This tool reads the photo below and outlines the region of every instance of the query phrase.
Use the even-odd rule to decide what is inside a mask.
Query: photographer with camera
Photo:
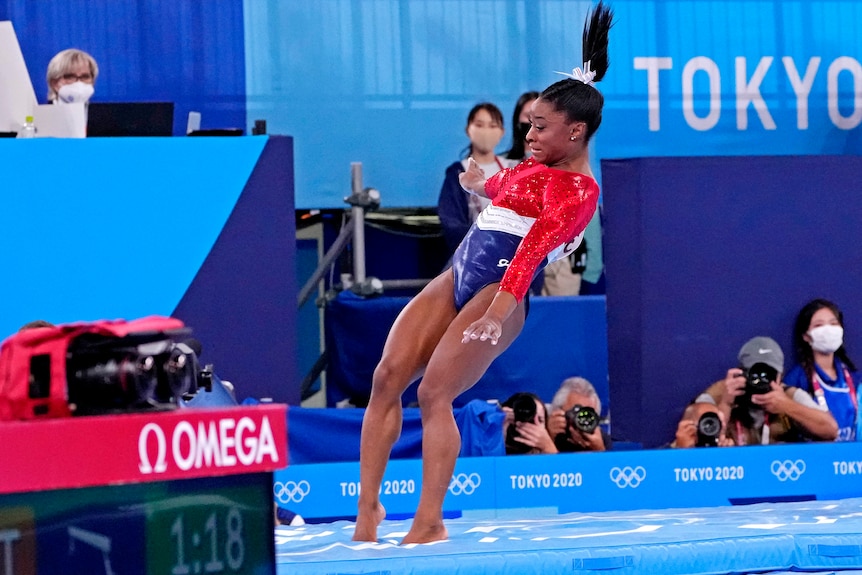
[[[726,416],[711,402],[692,402],[686,408],[678,424],[674,441],[670,444],[670,448],[713,447],[723,447],[736,445],[733,439],[726,435]]]
[[[714,404],[724,415],[728,422],[727,433],[738,445],[770,444],[811,440],[834,441],[837,436],[837,424],[827,409],[820,407],[805,390],[784,385],[781,380],[784,367],[784,355],[779,345],[772,338],[754,337],[743,345],[738,355],[739,367],[729,369],[724,380],[716,382],[697,398],[696,402],[706,402]]]
[[[599,425],[601,410],[601,402],[592,384],[582,377],[570,377],[563,381],[552,401],[552,411],[548,424],[548,432],[553,439],[558,452],[607,451],[612,450],[612,439]]]
[[[546,406],[536,394],[520,392],[513,395],[500,405],[506,415],[503,425],[506,454],[552,454],[558,452],[553,440],[549,434],[546,425],[547,413]]]

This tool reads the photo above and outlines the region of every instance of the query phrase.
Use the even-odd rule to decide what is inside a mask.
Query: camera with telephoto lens
[[[746,392],[750,395],[756,395],[768,393],[771,389],[771,382],[777,380],[778,371],[774,368],[764,363],[756,363],[747,370],[743,369],[746,380]]]
[[[200,368],[196,353],[187,342],[178,342],[163,335],[129,336],[122,338],[108,338],[87,334],[77,338],[69,348],[66,367],[69,405],[74,407],[74,415],[87,415],[156,409],[171,409],[176,407],[184,397],[197,391],[199,379],[206,376],[206,372]]]
[[[700,416],[697,425],[697,438],[696,447],[716,447],[719,443],[719,438],[722,428],[722,423],[717,413],[713,412],[707,412]]]
[[[565,413],[567,425],[571,428],[577,429],[586,434],[592,434],[595,430],[599,423],[599,417],[597,413],[592,407],[586,406],[575,405]]]
[[[506,447],[507,453],[516,454],[528,453],[532,447],[516,440],[519,434],[516,424],[518,422],[528,422],[533,423],[537,414],[536,401],[531,395],[524,393],[518,393],[504,403],[503,405],[507,407],[511,407],[513,411],[513,422],[508,428],[506,435]]]

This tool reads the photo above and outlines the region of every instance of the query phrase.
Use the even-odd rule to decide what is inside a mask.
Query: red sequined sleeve
[[[520,244],[499,286],[499,290],[509,292],[520,302],[526,294],[533,279],[536,269],[553,249],[578,235],[586,228],[596,209],[599,192],[598,187],[593,180],[587,177],[574,178],[557,175],[551,179],[544,193],[542,212]]]

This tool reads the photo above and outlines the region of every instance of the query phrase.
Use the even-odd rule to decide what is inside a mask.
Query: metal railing
[[[332,287],[317,302],[318,307],[324,307],[329,300],[345,289],[349,289],[358,295],[370,297],[382,294],[386,289],[418,289],[424,287],[431,279],[414,279],[382,280],[366,275],[365,226],[366,212],[376,210],[380,204],[380,194],[378,190],[363,186],[362,175],[362,164],[354,161],[351,165],[351,195],[345,198],[345,202],[351,206],[350,215],[332,244],[323,256],[315,270],[299,291],[297,297],[298,309],[304,307],[328,272],[348,246],[352,246],[352,273],[342,277],[342,283]],[[325,370],[328,363],[327,351],[325,348],[300,384],[301,399],[305,400],[312,395],[310,391],[315,382]]]

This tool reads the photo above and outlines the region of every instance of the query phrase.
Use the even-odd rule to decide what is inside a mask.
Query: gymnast
[[[454,254],[452,266],[429,283],[399,314],[386,340],[381,359],[374,372],[370,399],[363,418],[360,453],[360,491],[354,541],[377,541],[377,527],[386,515],[378,494],[392,447],[400,435],[402,422],[401,396],[410,384],[422,377],[417,392],[423,427],[422,451],[423,469],[420,499],[411,527],[401,544],[434,542],[448,538],[442,515],[443,504],[460,450],[461,439],[453,414],[453,400],[479,380],[493,360],[509,347],[523,328],[528,305],[525,297],[531,281],[549,262],[566,256],[576,248],[597,206],[599,189],[590,169],[588,144],[601,122],[603,96],[593,85],[602,79],[608,67],[608,34],[614,13],[600,1],[587,18],[583,35],[583,70],[576,68],[572,74],[548,87],[532,105],[531,126],[526,139],[533,156],[512,168],[502,170],[487,180],[478,165],[472,159],[459,181],[467,192],[486,196],[493,201],[480,215]]]

